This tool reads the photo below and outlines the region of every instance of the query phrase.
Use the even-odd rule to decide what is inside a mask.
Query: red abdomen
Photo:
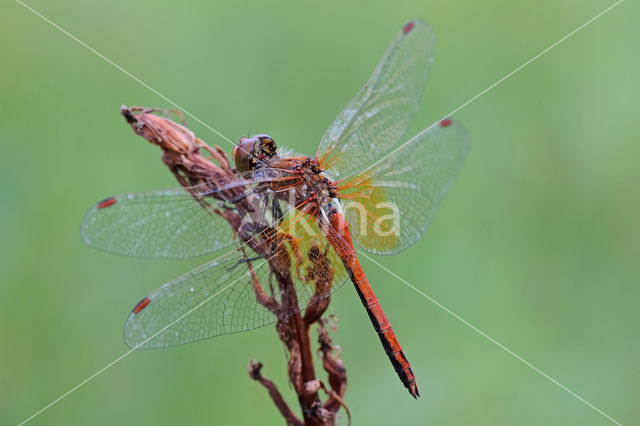
[[[332,244],[342,259],[345,266],[360,298],[378,335],[387,355],[400,379],[413,397],[417,398],[419,394],[414,374],[390,323],[379,302],[355,254],[347,224],[342,214],[337,211],[333,211],[329,218],[332,230],[328,233],[336,232],[346,244],[338,244],[336,236],[327,235],[328,239]]]

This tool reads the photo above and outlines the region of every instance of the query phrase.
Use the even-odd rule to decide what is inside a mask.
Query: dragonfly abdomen
[[[389,359],[400,379],[413,397],[417,398],[419,394],[414,374],[391,325],[378,300],[355,254],[347,224],[341,213],[334,208],[328,214],[331,228],[327,236],[341,258],[346,269],[366,310],[374,328],[377,333]]]
[[[379,337],[383,347],[393,367],[402,382],[414,398],[418,397],[419,393],[414,375],[395,333],[370,284],[366,276],[363,272],[358,260],[356,260],[351,276],[357,291],[370,319],[373,326]]]

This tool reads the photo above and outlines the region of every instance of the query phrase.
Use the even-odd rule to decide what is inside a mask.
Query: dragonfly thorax
[[[333,199],[337,197],[337,188],[333,182],[324,175],[324,171],[320,166],[317,160],[311,157],[306,157],[295,166],[294,171],[300,174],[308,199],[316,200],[318,204],[323,205],[329,204]]]

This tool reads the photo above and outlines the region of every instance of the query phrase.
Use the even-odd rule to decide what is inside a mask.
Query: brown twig
[[[229,185],[240,179],[238,173],[231,167],[226,155],[219,147],[210,147],[187,128],[180,113],[174,111],[183,124],[175,123],[167,118],[168,111],[163,110],[121,106],[121,113],[136,133],[162,149],[162,160],[174,175],[180,184],[186,188],[203,207],[225,218],[239,240],[244,244],[241,249],[250,272],[252,286],[257,301],[278,319],[276,326],[279,338],[286,346],[289,357],[287,366],[289,379],[297,395],[302,414],[302,421],[296,416],[284,400],[274,383],[261,375],[262,363],[252,360],[249,366],[249,376],[264,386],[288,425],[329,426],[335,424],[338,410],[343,407],[351,418],[343,399],[346,389],[346,372],[341,360],[339,347],[333,345],[322,317],[330,302],[328,295],[333,279],[333,268],[320,249],[312,245],[307,252],[312,265],[305,272],[315,284],[315,290],[306,307],[304,315],[300,312],[292,271],[300,262],[300,255],[295,248],[293,253],[286,249],[287,235],[267,228],[260,232],[260,238],[256,238],[256,233],[243,225],[243,217],[254,212],[254,207],[243,193],[243,185]],[[309,329],[314,324],[318,325],[319,354],[328,377],[329,389],[316,377],[309,333]],[[244,247],[247,247],[259,257],[268,261],[271,274],[275,279],[277,290],[270,281],[267,288],[260,280]],[[233,201],[233,208],[225,207],[222,202],[218,208],[204,201],[202,193],[224,202]],[[323,404],[318,392],[322,389],[329,396]],[[273,295],[276,290],[279,297],[278,301]]]
[[[319,351],[321,355],[324,369],[328,374],[328,380],[332,391],[328,391],[330,398],[325,402],[324,407],[335,414],[342,405],[350,418],[350,413],[342,398],[346,390],[347,381],[345,368],[340,357],[340,347],[334,346],[324,323],[329,323],[329,319],[320,319],[318,322],[318,341],[320,346]]]
[[[268,391],[274,403],[286,421],[287,425],[298,426],[302,426],[304,423],[293,413],[273,382],[263,377],[261,371],[263,364],[260,362],[252,360],[249,365],[249,373],[250,377],[262,384]]]

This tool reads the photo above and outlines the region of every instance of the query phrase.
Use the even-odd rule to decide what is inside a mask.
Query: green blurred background
[[[397,257],[377,257],[378,261],[623,424],[640,424],[639,257],[640,253],[638,112],[640,108],[638,4],[628,0],[455,115],[469,130],[473,146],[467,163],[423,241]],[[134,135],[118,113],[120,104],[167,107],[171,105],[18,4],[8,0],[0,13],[1,90],[0,141],[0,424],[16,424],[128,350],[122,339],[123,322],[134,303],[154,288],[205,260],[169,261],[122,258],[83,246],[77,232],[84,212],[97,201],[112,194],[177,186],[159,159],[159,150]],[[410,18],[427,19],[437,34],[436,60],[414,131],[432,123],[613,3],[600,0],[537,1],[315,1],[235,2],[65,1],[30,0],[29,5],[231,139],[248,133],[267,132],[280,144],[313,154],[327,125],[365,81],[398,29]],[[346,396],[355,425],[417,424],[444,425],[599,425],[612,422],[367,260],[362,261],[414,367],[422,395],[416,402],[403,389],[387,360],[353,289],[345,285],[331,303],[341,328],[332,336],[341,347],[350,382]],[[30,422],[34,425],[188,424],[277,425],[284,423],[263,388],[248,378],[246,367],[252,357],[265,362],[264,371],[293,403],[293,393],[286,383],[284,352],[272,326],[172,349],[133,353]],[[230,150],[229,144],[189,118],[188,123],[203,140]]]

